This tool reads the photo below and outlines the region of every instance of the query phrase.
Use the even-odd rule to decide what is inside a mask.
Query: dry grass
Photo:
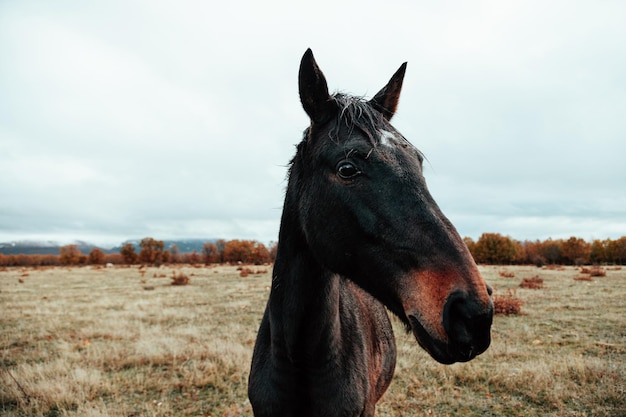
[[[246,394],[248,368],[256,332],[269,291],[270,273],[241,278],[235,267],[196,268],[191,266],[179,268],[121,268],[57,268],[26,271],[9,268],[0,272],[0,416],[22,416],[127,416],[251,416]],[[626,314],[626,272],[608,269],[604,278],[593,281],[573,281],[579,269],[537,269],[533,267],[509,267],[517,276],[539,275],[545,282],[542,290],[517,289],[515,294],[524,304],[524,315],[496,316],[491,349],[470,363],[446,366],[435,363],[395,322],[399,353],[396,377],[378,407],[378,416],[615,416],[626,415],[626,336],[623,319]],[[500,267],[480,267],[499,295],[515,290],[517,283],[499,275]],[[175,273],[193,276],[193,285],[173,286],[161,277]]]

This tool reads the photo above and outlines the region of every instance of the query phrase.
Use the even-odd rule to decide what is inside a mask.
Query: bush
[[[494,308],[494,315],[517,315],[521,314],[521,308],[524,302],[516,296],[516,292],[513,290],[508,290],[506,294],[502,295],[494,294],[493,298]]]
[[[590,277],[602,277],[606,276],[606,271],[604,268],[598,267],[594,267],[589,270]]]
[[[172,274],[171,281],[172,279],[171,285],[181,286],[184,285],[189,285],[190,283],[190,278],[185,274],[181,272],[173,272]]]
[[[523,278],[523,279],[519,286],[520,288],[531,289],[539,289],[543,288],[543,284],[544,280],[538,276],[533,276],[535,277],[527,278]]]

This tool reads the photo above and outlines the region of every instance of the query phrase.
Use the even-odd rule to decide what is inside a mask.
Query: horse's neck
[[[279,244],[273,276],[272,291],[269,302],[272,334],[273,351],[285,356],[288,361],[304,366],[309,365],[315,366],[331,360],[332,345],[339,342],[340,327],[339,310],[341,278],[323,269],[315,260],[311,253],[300,243],[282,240]]]

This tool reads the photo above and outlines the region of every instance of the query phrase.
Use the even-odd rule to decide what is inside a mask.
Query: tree
[[[252,241],[244,240],[231,240],[225,243],[223,253],[223,262],[235,262],[250,263],[251,261],[254,248],[254,244]]]
[[[626,261],[626,235],[616,240],[612,240],[608,242],[607,249],[607,259],[614,263],[619,264],[624,264]]]
[[[514,261],[517,251],[514,242],[509,238],[496,233],[483,233],[474,246],[474,251],[473,255],[477,263],[498,264],[508,264]]]
[[[524,262],[531,263],[539,267],[543,266],[547,261],[541,253],[541,241],[537,240],[535,241],[525,241],[521,244],[524,248],[525,256]]]
[[[201,262],[202,261],[202,257],[198,254],[196,250],[195,250],[190,253],[186,253],[184,257],[185,261],[185,263],[192,264],[197,264]]]
[[[270,258],[270,262],[274,262],[276,259],[278,246],[278,242],[271,242],[270,245],[269,250]]]
[[[470,237],[464,237],[463,239],[464,243],[474,258],[475,258],[474,253],[475,253],[476,242]],[[476,259],[475,260],[475,262],[477,262]]]
[[[555,264],[561,261],[562,257],[562,241],[558,240],[555,241],[551,239],[549,239],[541,243],[540,252],[542,257],[550,264]]]
[[[570,237],[567,241],[563,242],[561,248],[562,256],[568,263],[578,265],[588,263],[591,250],[591,246],[587,242],[580,238]]]
[[[145,237],[140,243],[141,250],[138,256],[139,261],[143,263],[154,264],[161,264],[164,260],[164,242],[161,240],[156,240],[150,237]]]
[[[89,264],[95,265],[104,263],[105,255],[103,251],[98,248],[93,248],[89,254],[88,260]]]
[[[179,248],[175,245],[171,245],[170,250],[169,248],[170,258],[170,262],[175,263],[181,262],[180,261],[180,252]]]
[[[125,264],[134,264],[137,260],[137,256],[134,245],[131,243],[125,243],[122,247],[120,251],[120,255],[121,255]]]
[[[214,263],[219,262],[220,258],[218,251],[218,249],[216,245],[212,243],[207,242],[203,244],[201,254],[202,252],[202,259],[205,265],[208,265]]]
[[[258,264],[269,263],[271,259],[270,251],[269,251],[264,244],[258,242],[254,242],[254,247],[251,262],[258,265]]]
[[[591,243],[590,258],[591,263],[598,264],[605,262],[606,260],[608,242],[607,240],[603,241],[596,239]]]
[[[61,264],[66,265],[75,265],[79,264],[83,255],[75,244],[63,246],[59,248],[60,254],[60,260]]]
[[[223,257],[224,249],[226,245],[226,241],[222,239],[220,239],[215,242],[217,248],[218,258],[217,262],[225,262],[224,258]]]
[[[256,241],[246,240],[232,240],[225,243],[222,257],[224,262],[233,262],[252,263],[256,264],[267,263],[271,261],[270,253],[267,248],[263,244]]]

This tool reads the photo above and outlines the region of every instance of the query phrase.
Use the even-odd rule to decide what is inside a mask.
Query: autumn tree
[[[477,263],[498,264],[507,264],[512,263],[516,255],[516,247],[513,241],[509,238],[496,233],[483,233],[476,243],[473,247],[474,252],[472,253]]]
[[[606,252],[608,240],[604,240],[604,241],[596,239],[591,244],[590,250],[590,254],[589,258],[591,263],[598,264],[604,262],[606,258]]]
[[[234,262],[251,263],[252,254],[254,249],[254,242],[247,240],[231,240],[225,243],[223,253],[223,258],[224,262]]]
[[[474,258],[475,248],[476,242],[470,237],[464,237],[463,239],[464,243]],[[475,262],[477,262],[475,258]]]
[[[225,262],[224,258],[223,257],[224,250],[226,245],[226,241],[223,239],[218,239],[215,243],[215,244],[217,248],[217,252],[219,256],[217,262]]]
[[[170,250],[169,248],[170,256],[170,262],[175,263],[181,262],[180,261],[180,252],[179,248],[175,245],[171,245]]]
[[[93,248],[90,252],[88,258],[89,265],[90,264],[95,265],[102,264],[104,263],[105,255],[103,251],[101,249],[97,248]]]
[[[542,242],[540,248],[541,256],[550,264],[556,264],[562,261],[562,240],[557,240],[548,239]]]
[[[567,263],[579,265],[583,264],[588,262],[591,251],[591,245],[584,240],[580,238],[575,237],[571,237],[562,243],[561,248],[561,254],[564,259]]]
[[[232,240],[225,243],[222,255],[224,262],[232,262],[253,263],[257,264],[270,262],[271,258],[268,250],[263,244],[255,241],[247,240]]]
[[[185,263],[192,264],[197,264],[202,262],[202,258],[200,254],[198,254],[198,252],[194,250],[190,253],[185,253],[183,257]]]
[[[270,252],[264,244],[258,242],[254,242],[254,247],[251,261],[256,264],[270,263],[271,259]]]
[[[542,256],[541,251],[541,240],[531,241],[527,240],[521,243],[524,249],[524,261],[521,263],[530,263],[540,267],[546,263],[546,259]]]
[[[219,262],[220,258],[218,251],[217,245],[209,242],[203,243],[202,252],[202,259],[205,265],[209,265],[210,264]]]
[[[268,249],[269,251],[270,258],[270,262],[274,262],[276,259],[278,246],[278,242],[271,242]]]
[[[622,264],[626,263],[626,235],[616,240],[612,240],[608,242],[606,252],[608,261],[618,264]]]
[[[164,260],[164,242],[161,240],[156,240],[150,237],[145,237],[140,243],[141,250],[138,256],[139,261],[143,263],[154,264],[161,264]]]
[[[137,260],[138,256],[135,250],[135,246],[131,243],[125,243],[122,247],[120,251],[120,255],[121,255],[125,264],[134,264]]]
[[[59,248],[60,254],[60,261],[62,265],[75,265],[79,264],[83,255],[80,251],[77,245],[72,244],[70,245],[63,246]]]

